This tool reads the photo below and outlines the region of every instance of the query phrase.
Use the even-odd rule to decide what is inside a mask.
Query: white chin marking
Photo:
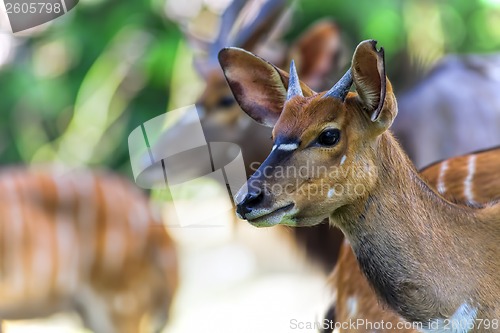
[[[280,144],[280,145],[276,147],[276,149],[286,151],[292,151],[297,149],[298,148],[298,144],[296,143],[290,143],[288,144]]]

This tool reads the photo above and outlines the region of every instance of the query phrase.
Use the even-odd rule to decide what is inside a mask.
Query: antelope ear
[[[366,110],[372,122],[376,123],[385,130],[391,125],[397,113],[397,108],[395,99],[390,82],[386,78],[385,70],[384,49],[377,50],[376,46],[377,42],[374,40],[368,40],[360,43],[356,49],[353,57],[351,69],[357,92],[362,102],[364,110]]]
[[[235,98],[242,109],[252,118],[261,124],[266,126],[273,127],[280,115],[286,101],[288,85],[288,74],[265,60],[247,51],[237,48],[224,48],[219,53],[219,61],[226,79]],[[314,93],[311,89],[301,82],[302,91],[304,96],[312,96]]]

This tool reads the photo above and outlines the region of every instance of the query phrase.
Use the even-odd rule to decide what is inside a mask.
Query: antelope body
[[[326,217],[343,231],[352,247],[362,270],[381,299],[406,320],[420,323],[423,331],[478,332],[485,330],[476,324],[479,319],[496,320],[500,314],[500,205],[490,204],[478,209],[454,204],[432,190],[421,178],[388,129],[397,115],[397,106],[390,82],[386,79],[383,50],[377,51],[374,41],[365,41],[358,46],[354,55],[351,70],[328,92],[317,94],[298,80],[293,63],[289,75],[263,60],[243,50],[230,48],[220,51],[219,58],[229,85],[242,109],[255,120],[273,127],[274,150],[237,196],[237,213],[255,226],[285,225],[296,226],[317,225]],[[280,169],[305,167],[310,174],[281,177]],[[335,168],[335,173],[310,173],[314,167]],[[357,93],[348,93],[353,80]],[[358,186],[358,191],[345,190]]]
[[[146,197],[136,188],[125,180],[111,174],[85,171],[60,172],[50,169],[33,170],[13,168],[3,170],[0,175],[0,319],[16,320],[45,316],[62,311],[75,311],[81,316],[86,327],[97,333],[131,333],[144,332],[144,323],[148,322],[148,332],[160,332],[166,321],[168,312],[177,283],[177,263],[172,241],[161,224],[152,215]]]

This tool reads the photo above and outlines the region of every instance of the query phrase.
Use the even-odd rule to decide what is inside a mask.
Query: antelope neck
[[[362,269],[379,296],[391,307],[408,320],[426,323],[430,321],[451,317],[464,305],[473,309],[478,308],[476,291],[483,282],[485,274],[477,265],[485,260],[479,260],[482,252],[492,249],[472,236],[471,226],[478,222],[477,212],[471,208],[456,205],[447,201],[433,191],[421,180],[413,166],[389,132],[380,137],[376,154],[378,182],[362,201],[339,209],[332,214],[331,220],[341,228],[350,242]]]

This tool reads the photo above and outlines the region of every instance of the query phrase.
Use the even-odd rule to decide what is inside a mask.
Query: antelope
[[[423,331],[478,332],[484,331],[480,320],[494,321],[500,318],[500,282],[498,273],[500,248],[500,205],[492,203],[479,207],[457,205],[432,190],[418,174],[415,168],[388,129],[397,115],[397,105],[390,81],[385,76],[384,49],[377,50],[375,40],[359,43],[353,56],[351,68],[330,90],[317,94],[299,80],[293,61],[288,74],[253,54],[238,48],[226,48],[220,51],[219,60],[227,81],[240,107],[257,122],[272,127],[274,145],[271,153],[236,196],[238,215],[256,227],[280,225],[299,227],[318,225],[326,218],[341,229],[352,247],[361,269],[381,300],[407,321],[419,324]],[[283,170],[307,170],[305,177],[297,172],[285,174]],[[354,82],[357,92],[348,92]],[[474,198],[474,187],[469,188]]]
[[[188,34],[190,40],[195,44],[204,46],[205,59],[199,55],[195,57],[196,68],[207,85],[197,104],[203,128],[208,141],[227,141],[234,142],[241,146],[248,174],[253,173],[272,149],[270,129],[252,121],[245,113],[241,112],[231,93],[216,60],[216,52],[224,46],[236,46],[271,58],[281,68],[293,57],[297,62],[298,76],[313,90],[325,89],[330,79],[343,65],[341,58],[343,52],[340,28],[333,22],[326,20],[320,21],[304,32],[288,49],[281,52],[284,56],[278,57],[272,51],[272,22],[279,21],[278,17],[283,7],[283,2],[270,0],[272,10],[266,12],[262,6],[254,20],[247,24],[247,29],[238,31],[233,25],[246,15],[243,1],[234,1],[222,16],[220,32],[211,44],[203,43]],[[497,73],[500,64],[498,55],[475,55],[457,56],[452,55],[444,57],[435,68],[419,83],[398,96],[400,113],[392,129],[416,165],[421,166],[433,161],[487,146],[499,136],[496,129],[500,124],[494,103],[476,103],[470,96],[479,93],[487,95],[489,100],[495,100],[498,83]],[[307,229],[301,228],[293,230],[293,241],[297,248],[305,249],[308,260],[319,264],[325,274],[330,273],[336,264],[338,250],[343,238],[338,230],[325,223]],[[462,134],[471,123],[485,130],[464,141]],[[442,119],[431,124],[423,120],[433,116]],[[420,107],[419,101],[426,101],[426,107]],[[163,173],[158,173],[158,179],[163,182]],[[451,92],[448,82],[455,82]],[[236,31],[231,39],[228,31]],[[430,132],[429,125],[436,127]]]
[[[166,322],[168,313],[177,285],[177,266],[175,250],[171,239],[162,225],[153,215],[149,208],[147,197],[134,186],[120,177],[105,172],[79,171],[63,172],[50,168],[31,169],[15,168],[4,168],[0,174],[0,305],[0,318],[4,320],[30,319],[65,311],[75,311],[81,316],[84,326],[96,333],[121,333],[154,332],[160,332]]]
[[[328,324],[325,328],[333,328],[332,323],[347,323],[361,319],[365,322],[390,322],[393,329],[380,330],[376,332],[394,332],[394,328],[400,326],[397,332],[418,332],[409,325],[405,326],[400,316],[380,304],[375,294],[360,269],[349,243],[345,241],[342,245],[336,267],[329,280],[329,285],[333,289],[335,297],[331,307],[329,317],[325,318]],[[500,179],[497,174],[500,157],[500,148],[496,148],[449,159],[436,163],[421,170],[420,175],[431,188],[450,200],[463,205],[471,205],[471,199],[468,195],[467,184],[472,183],[475,190],[473,200],[474,204],[483,204],[500,199]],[[365,325],[361,325],[356,329],[342,330],[350,332],[370,332]],[[473,163],[476,168],[470,168]],[[473,175],[472,181],[469,175]]]

